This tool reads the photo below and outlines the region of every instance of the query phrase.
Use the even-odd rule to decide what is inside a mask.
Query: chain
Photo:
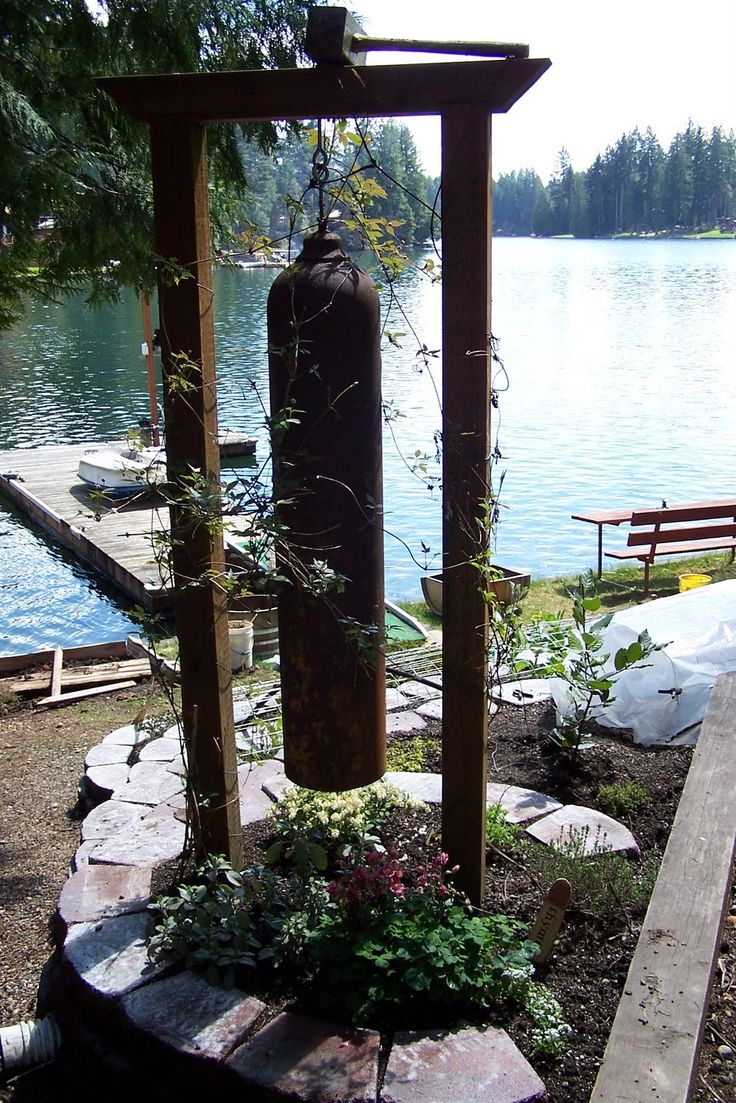
[[[317,189],[318,193],[319,214],[318,231],[324,233],[327,227],[327,219],[325,215],[324,190],[329,174],[329,154],[323,142],[322,120],[318,118],[317,129],[317,144],[312,157],[312,172],[308,187]]]

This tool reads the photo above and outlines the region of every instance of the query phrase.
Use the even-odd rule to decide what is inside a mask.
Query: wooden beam
[[[34,707],[53,707],[70,703],[88,697],[136,687],[136,681],[130,680],[65,693],[40,699],[34,703]]]
[[[487,108],[478,102],[448,106],[442,112],[443,389],[443,800],[442,815],[443,843],[452,863],[460,866],[457,882],[475,904],[480,902],[484,888],[488,702],[487,691],[488,607],[482,595],[483,576],[474,564],[487,546],[483,504],[489,495],[490,411],[491,209],[490,117]]]
[[[447,104],[482,104],[488,112],[506,112],[539,78],[551,64],[549,59],[510,59],[499,61],[457,62],[428,64],[345,67],[340,66],[305,69],[100,78],[97,85],[112,97],[126,113],[141,121],[169,118],[202,122],[292,120],[325,117],[370,117],[439,114]]]
[[[63,650],[61,646],[56,646],[54,654],[50,685],[50,696],[53,697],[58,695],[61,691],[63,656]]]
[[[219,468],[214,344],[212,276],[205,127],[181,121],[166,121],[151,126],[156,252],[163,260],[158,274],[168,474],[171,488],[171,559],[175,583],[175,611],[182,677],[182,718],[190,768],[190,795],[196,843],[199,853],[223,853],[239,869],[242,853],[228,635],[227,599],[216,580],[225,571],[222,532],[195,511],[187,481],[195,471],[201,482],[196,493],[206,495],[216,523]]]
[[[642,1103],[643,1099],[666,1103],[686,1103],[694,1086],[699,1050],[708,1009],[709,994],[720,945],[723,921],[729,904],[733,862],[736,849],[736,674],[729,672],[716,680],[656,883],[591,1098],[591,1103]]]

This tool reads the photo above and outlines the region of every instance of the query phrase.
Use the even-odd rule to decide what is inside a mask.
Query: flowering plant
[[[277,840],[269,849],[266,856],[268,862],[291,861],[302,872],[326,870],[330,861],[338,858],[347,861],[358,858],[371,849],[382,849],[380,840],[374,833],[390,807],[412,802],[393,786],[380,781],[371,785],[338,793],[313,791],[295,786],[289,789],[279,801],[273,815]]]

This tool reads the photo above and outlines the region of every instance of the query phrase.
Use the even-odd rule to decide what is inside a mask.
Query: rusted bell
[[[337,235],[319,233],[307,238],[296,262],[275,280],[268,299],[268,331],[276,516],[287,530],[277,566],[289,581],[278,598],[285,764],[286,775],[294,782],[313,789],[339,791],[371,783],[385,772],[385,694],[382,481],[382,426],[380,376],[380,316],[378,296],[372,281],[344,254]]]

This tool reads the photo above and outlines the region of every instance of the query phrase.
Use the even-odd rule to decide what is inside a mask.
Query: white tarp
[[[607,726],[633,729],[635,742],[646,745],[670,743],[675,738],[678,742],[691,743],[696,739],[715,678],[721,673],[736,670],[736,580],[729,580],[618,611],[603,633],[601,653],[613,656],[620,647],[630,645],[645,628],[654,642],[668,645],[661,651],[655,652],[645,663],[620,675],[613,688],[614,703],[594,713],[598,722]],[[566,684],[557,678],[551,685],[559,716],[564,713],[567,691]]]

